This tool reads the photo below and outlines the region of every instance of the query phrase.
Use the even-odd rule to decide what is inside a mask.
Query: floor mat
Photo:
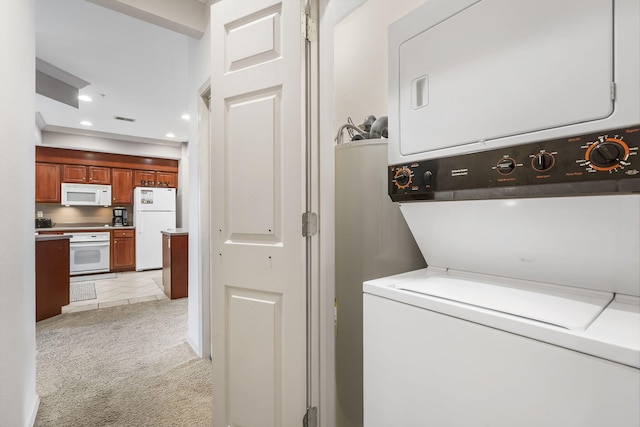
[[[95,286],[95,283],[91,282],[87,282],[83,283],[70,283],[70,302],[83,301],[97,298]]]

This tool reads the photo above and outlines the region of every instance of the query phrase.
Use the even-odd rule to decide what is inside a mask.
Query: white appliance
[[[110,232],[98,232],[94,233],[80,232],[78,233],[64,233],[62,234],[70,236],[70,275],[110,272]]]
[[[136,231],[136,271],[162,268],[162,236],[160,232],[176,228],[176,193],[174,188],[135,187],[134,192],[134,224]]]
[[[61,195],[62,205],[69,206],[111,206],[111,185],[83,184],[65,183],[61,183]]]
[[[636,426],[640,425],[640,160],[640,0],[582,1],[430,0],[389,28],[389,195],[398,203],[429,268],[364,283],[364,414],[366,427],[397,425],[472,426]]]

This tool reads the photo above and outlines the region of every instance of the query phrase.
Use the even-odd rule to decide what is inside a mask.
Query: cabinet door
[[[130,169],[117,169],[113,168],[111,172],[112,178],[112,204],[122,204],[129,205],[133,204],[133,171]]]
[[[36,163],[36,173],[35,182],[36,186],[35,191],[35,203],[61,203],[60,190],[60,168],[58,164],[40,163]]]
[[[150,171],[134,170],[134,187],[156,187],[156,171]]]
[[[164,187],[177,188],[177,174],[169,172],[156,172],[156,186],[160,187]]]
[[[104,184],[106,185],[111,184],[111,168],[94,166],[89,166],[87,169],[88,183],[93,184]]]
[[[111,271],[123,271],[135,269],[135,245],[134,230],[118,230],[113,232],[111,246]]]
[[[68,183],[87,183],[87,167],[82,165],[63,165],[63,182]]]

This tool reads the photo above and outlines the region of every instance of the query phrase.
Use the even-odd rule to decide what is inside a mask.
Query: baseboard
[[[187,336],[187,342],[191,347],[198,357],[202,358],[202,352],[200,346],[189,336]]]
[[[39,400],[39,395],[36,394],[34,401],[34,404],[32,410],[31,415],[28,421],[27,426],[32,427],[34,426],[36,417],[39,409],[40,399]]]

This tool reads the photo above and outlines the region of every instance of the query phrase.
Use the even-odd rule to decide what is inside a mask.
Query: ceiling
[[[90,84],[78,91],[93,98],[91,102],[79,101],[79,109],[36,93],[36,107],[43,130],[90,135],[134,141],[156,143],[179,143],[188,139],[188,121],[182,118],[188,107],[188,57],[189,37],[84,0],[36,0],[36,57]],[[128,118],[135,121],[118,120],[114,117]],[[84,121],[91,122],[91,126],[80,124]]]

